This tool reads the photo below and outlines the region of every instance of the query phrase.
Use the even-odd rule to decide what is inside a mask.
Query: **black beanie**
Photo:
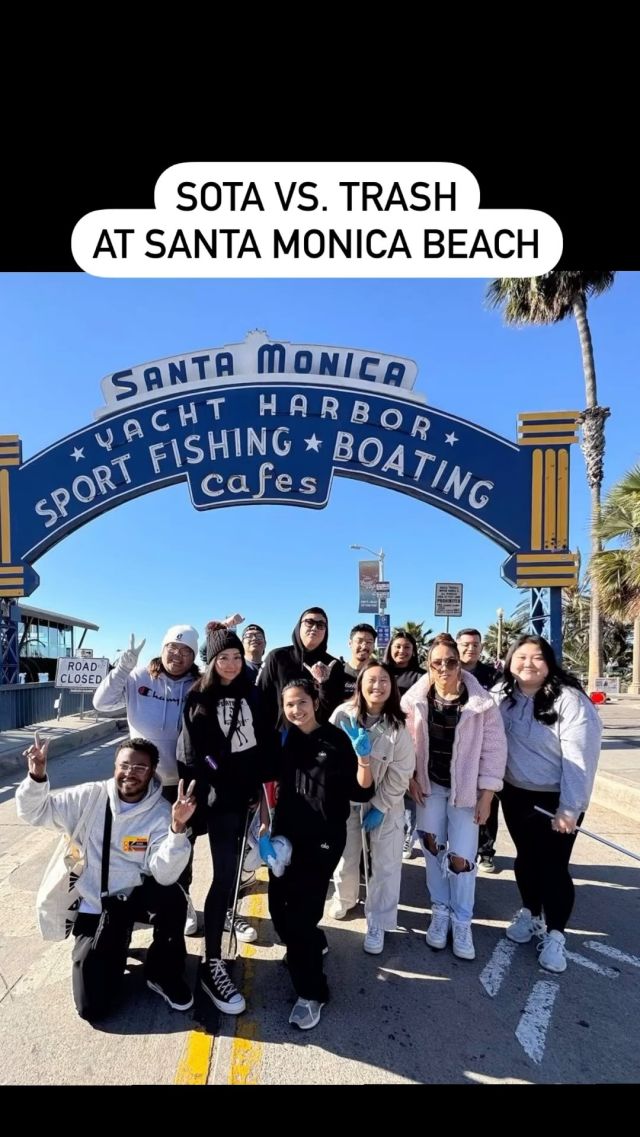
[[[207,634],[206,645],[206,660],[208,665],[219,654],[225,650],[234,649],[239,651],[244,661],[245,654],[245,650],[242,642],[235,632],[224,627],[217,627],[208,625],[206,630]]]

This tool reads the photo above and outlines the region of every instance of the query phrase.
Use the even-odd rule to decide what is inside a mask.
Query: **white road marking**
[[[640,957],[624,953],[617,949],[608,945],[594,941],[587,941],[583,946],[620,962],[625,962],[640,968]]]
[[[615,979],[619,978],[619,972],[607,967],[601,967],[582,955],[568,951],[566,951],[566,958],[585,968],[596,972],[605,977]]]
[[[495,997],[498,993],[511,964],[518,945],[509,941],[505,938],[499,940],[487,964],[480,975],[480,981],[490,997]]]
[[[537,981],[534,986],[528,999],[526,1005],[515,1032],[517,1038],[527,1055],[539,1065],[543,1059],[547,1033],[553,1009],[554,1003],[560,988],[558,983],[547,981]]]

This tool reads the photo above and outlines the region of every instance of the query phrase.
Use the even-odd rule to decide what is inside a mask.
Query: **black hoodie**
[[[281,700],[283,688],[288,681],[303,677],[311,678],[309,670],[316,662],[333,664],[328,680],[317,687],[320,703],[317,718],[320,723],[326,722],[335,707],[341,703],[344,680],[343,665],[326,651],[328,639],[328,619],[322,607],[306,607],[292,632],[292,646],[276,648],[267,655],[257,681],[257,687],[263,691],[263,709],[267,726],[277,727],[281,714]],[[327,624],[324,635],[318,646],[311,651],[304,648],[300,636],[300,626],[303,615],[313,612],[323,616]]]

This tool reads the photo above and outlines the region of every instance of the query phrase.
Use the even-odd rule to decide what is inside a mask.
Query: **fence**
[[[54,703],[60,692],[56,690],[54,682],[0,685],[0,731],[18,728],[42,721],[54,718],[57,712]],[[71,710],[76,710],[75,702]]]

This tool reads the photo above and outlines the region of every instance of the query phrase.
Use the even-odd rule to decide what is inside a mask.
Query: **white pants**
[[[430,796],[426,798],[424,804],[417,806],[417,828],[425,855],[427,886],[433,908],[447,908],[456,921],[470,922],[473,915],[476,877],[476,860],[479,826],[473,821],[474,809],[449,805],[450,790],[432,782]],[[451,869],[450,856],[463,857],[471,867],[470,871],[455,872]],[[424,838],[424,834],[433,834],[438,848],[437,857],[430,852]]]
[[[404,808],[401,802],[398,807],[385,812],[383,822],[368,834],[371,857],[371,872],[367,899],[365,903],[365,913],[370,924],[391,932],[397,928],[397,908],[400,894],[404,832]],[[360,858],[363,850],[360,805],[353,802],[347,824],[347,836],[344,852],[334,874],[335,899],[349,909],[358,902],[360,874]],[[362,808],[364,817],[371,807],[366,803]]]

